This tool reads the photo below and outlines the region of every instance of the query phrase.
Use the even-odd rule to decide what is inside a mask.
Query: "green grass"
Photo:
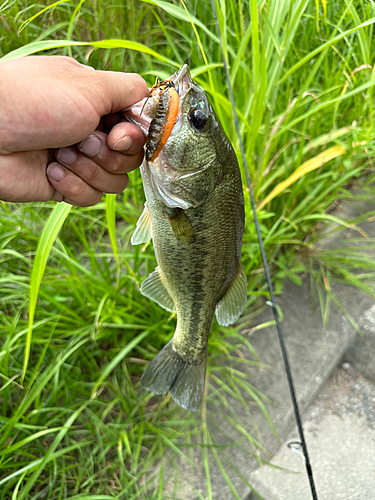
[[[242,477],[226,455],[226,447],[233,446],[266,461],[260,430],[251,422],[254,410],[264,414],[264,426],[272,425],[267,412],[268,399],[251,385],[251,375],[261,362],[239,327],[251,324],[266,294],[260,254],[251,215],[248,210],[242,257],[249,281],[249,300],[246,314],[237,328],[221,328],[215,323],[211,334],[206,396],[201,410],[193,416],[175,407],[168,398],[157,398],[140,390],[138,383],[145,365],[173,335],[176,319],[139,293],[140,283],[156,266],[151,244],[142,248],[130,246],[130,238],[143,206],[143,192],[139,172],[133,172],[129,187],[121,196],[108,196],[96,207],[66,209],[53,203],[16,205],[2,203],[0,210],[0,463],[0,500],[17,499],[178,499],[183,478],[173,471],[176,453],[188,464],[199,456],[206,482],[198,497],[213,499],[213,466],[222,473],[235,499],[239,498],[232,475]],[[309,2],[305,0],[260,2],[221,1],[220,24],[256,198],[263,237],[277,292],[281,291],[284,278],[301,285],[301,273],[310,272],[321,304],[323,321],[327,320],[331,303],[337,301],[328,284],[334,279],[351,284],[373,295],[374,261],[358,254],[358,245],[374,245],[362,235],[339,250],[320,250],[321,230],[334,222],[339,224],[337,231],[375,216],[373,211],[354,221],[340,221],[329,209],[341,199],[374,201],[374,137],[373,68],[375,7],[367,1]],[[0,8],[0,57],[11,57],[48,49],[48,54],[66,54],[100,69],[141,72],[151,86],[156,75],[163,79],[188,60],[198,83],[206,90],[237,152],[239,148],[226,88],[220,50],[209,2],[185,1],[189,16],[179,2],[117,0],[65,2],[43,11],[46,5],[8,0]],[[217,445],[217,413],[236,434],[235,443]],[[232,397],[242,405],[244,417],[238,416],[227,401]],[[355,183],[361,185],[363,194],[355,196],[349,188]],[[161,456],[166,467],[160,470]]]

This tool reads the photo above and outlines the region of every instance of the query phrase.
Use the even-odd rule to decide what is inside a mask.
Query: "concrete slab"
[[[319,500],[375,500],[375,385],[364,379],[349,363],[345,363],[338,368],[306,415],[304,427]],[[303,458],[297,453],[288,448],[288,443],[299,440],[296,428],[289,436],[271,463],[280,469],[265,467],[252,473],[249,480],[265,500],[311,500],[312,496],[306,474]],[[257,498],[249,495],[248,500]]]
[[[313,402],[355,338],[356,332],[349,320],[336,306],[332,308],[331,315],[327,328],[323,331],[320,311],[312,311],[310,283],[306,280],[302,288],[288,282],[278,303],[284,315],[283,326],[284,334],[295,383],[297,396],[301,410],[306,409]],[[246,400],[248,405],[246,409],[235,398],[227,397],[228,404],[247,431],[262,442],[270,455],[260,454],[262,460],[267,460],[279,450],[280,445],[295,424],[294,415],[276,331],[273,326],[255,332],[249,339],[261,359],[269,367],[244,370],[244,375],[249,382],[273,401],[273,406],[267,404],[267,409],[279,435],[280,441],[276,440],[258,406],[247,396]],[[222,462],[239,498],[246,498],[249,493],[249,488],[241,478],[242,476],[252,484],[253,477],[249,474],[260,466],[253,450],[241,433],[231,426],[225,418],[225,414],[232,415],[223,408],[219,409],[208,406],[206,417],[207,428],[215,442],[224,447],[225,458],[221,455]],[[193,455],[194,466],[189,465],[186,461],[180,461],[178,467],[180,471],[178,488],[174,490],[178,500],[200,500],[208,498],[206,477],[202,455],[199,451]],[[334,291],[342,302],[348,303],[348,308],[353,317],[360,323],[373,305],[373,300],[355,288],[339,284],[334,286]],[[216,500],[230,500],[236,497],[224,477],[213,455],[208,451],[212,489],[212,497]],[[258,319],[259,323],[272,320],[271,308]],[[252,354],[241,348],[243,354],[250,359]],[[257,428],[261,437],[257,435]]]
[[[357,335],[354,343],[349,350],[345,353],[344,360],[351,363],[363,376],[375,383],[375,305],[369,309],[367,313],[363,315],[360,325],[362,332],[362,336]]]
[[[317,469],[318,497],[328,500],[360,498],[364,500],[375,500],[375,489],[372,480],[374,473],[367,476],[368,482],[364,481],[360,474],[361,466],[368,467],[369,461],[363,462],[362,454],[374,450],[371,459],[375,469],[375,445],[373,428],[366,426],[368,419],[364,419],[357,412],[348,413],[348,398],[354,386],[353,398],[358,395],[359,383],[346,387],[346,393],[330,380],[317,401],[321,402],[325,395],[330,394],[331,400],[335,401],[336,409],[333,414],[320,415],[321,425],[317,426],[313,416],[319,406],[315,402],[308,416],[303,416],[304,428],[307,434],[307,441],[313,469]],[[352,315],[362,332],[362,337],[355,333],[352,326],[346,326],[352,333],[353,342],[344,353],[343,359],[347,368],[352,365],[357,371],[359,379],[369,384],[369,390],[375,397],[374,386],[370,383],[375,381],[375,308],[373,299],[360,294],[356,289],[335,284],[333,290],[348,313]],[[286,474],[269,467],[260,469],[250,475],[251,481],[266,500],[303,500],[312,498],[302,459],[287,447],[288,442],[299,439],[295,432],[284,443],[271,463],[297,471],[299,474]],[[360,241],[353,242],[353,238],[358,239],[360,235],[356,229],[346,229],[329,236],[323,241],[321,247],[330,250],[351,245],[358,245],[358,252],[365,252],[368,256],[375,257],[375,247],[362,250]],[[373,205],[357,202],[341,204],[334,215],[348,221],[373,209]],[[360,227],[364,235],[371,238],[375,238],[375,224],[372,216],[368,221],[363,218]],[[342,473],[348,463],[353,470],[345,472],[345,477],[350,477],[351,482],[340,480]],[[353,461],[349,461],[347,456],[349,448]],[[366,440],[367,446],[363,447],[362,438]],[[349,432],[353,428],[357,429],[353,435]],[[331,310],[331,316],[339,313]],[[248,499],[257,498],[250,494]],[[327,443],[328,435],[332,439]],[[337,400],[339,393],[342,400]]]

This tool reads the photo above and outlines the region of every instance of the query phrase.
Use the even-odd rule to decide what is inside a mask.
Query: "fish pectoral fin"
[[[169,219],[172,230],[174,234],[181,242],[186,243],[190,243],[195,233],[192,225],[190,221],[184,211],[180,208],[176,208],[167,211],[167,215]]]
[[[242,264],[241,262],[238,271],[228,290],[221,300],[217,304],[215,312],[218,323],[223,326],[227,326],[233,324],[241,315],[245,307],[247,299],[247,278]]]
[[[139,244],[146,243],[152,236],[152,228],[151,217],[149,209],[146,202],[142,213],[140,217],[137,222],[136,227],[131,239],[131,244],[134,246]]]
[[[174,302],[167,289],[165,286],[159,267],[155,267],[157,268],[142,282],[140,292],[146,297],[156,302],[162,307],[167,310],[171,312],[175,312],[175,307]]]
[[[183,360],[173,348],[172,339],[155,357],[150,363],[146,369],[141,380],[141,387],[146,390],[158,394],[162,394],[170,392],[173,399],[179,406],[187,410],[194,412],[198,410],[202,399],[204,387],[207,355],[207,348],[204,352],[201,359],[198,363],[189,363]]]

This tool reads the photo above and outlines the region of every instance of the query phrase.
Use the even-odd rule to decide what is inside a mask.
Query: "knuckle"
[[[132,79],[132,90],[135,91],[143,90],[147,92],[148,90],[147,84],[146,83],[142,76],[136,73],[132,73],[131,75]]]
[[[84,198],[86,187],[84,183],[80,180],[71,184],[69,188],[69,198],[73,199],[77,199]]]
[[[94,184],[98,181],[100,181],[102,175],[102,171],[100,167],[99,166],[95,164],[96,165],[91,166],[91,168],[87,169],[86,178],[87,180],[90,184],[94,183]]]
[[[107,163],[106,170],[113,173],[120,173],[125,171],[127,166],[127,159],[124,155],[118,154],[116,154],[112,156],[112,157]]]

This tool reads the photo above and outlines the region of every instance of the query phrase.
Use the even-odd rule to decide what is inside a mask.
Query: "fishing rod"
[[[216,26],[223,63],[225,71],[229,95],[232,107],[238,137],[240,145],[241,155],[246,176],[249,191],[251,208],[252,210],[260,249],[266,276],[269,291],[271,300],[270,304],[273,310],[286,373],[297,426],[302,448],[306,470],[309,480],[311,492],[313,500],[318,500],[312,469],[310,462],[301,419],[288,357],[275,298],[274,291],[269,269],[268,262],[264,247],[259,225],[249,171],[247,164],[236,108],[228,67],[224,53],[220,28],[215,4],[214,0],[211,0],[212,11]]]

